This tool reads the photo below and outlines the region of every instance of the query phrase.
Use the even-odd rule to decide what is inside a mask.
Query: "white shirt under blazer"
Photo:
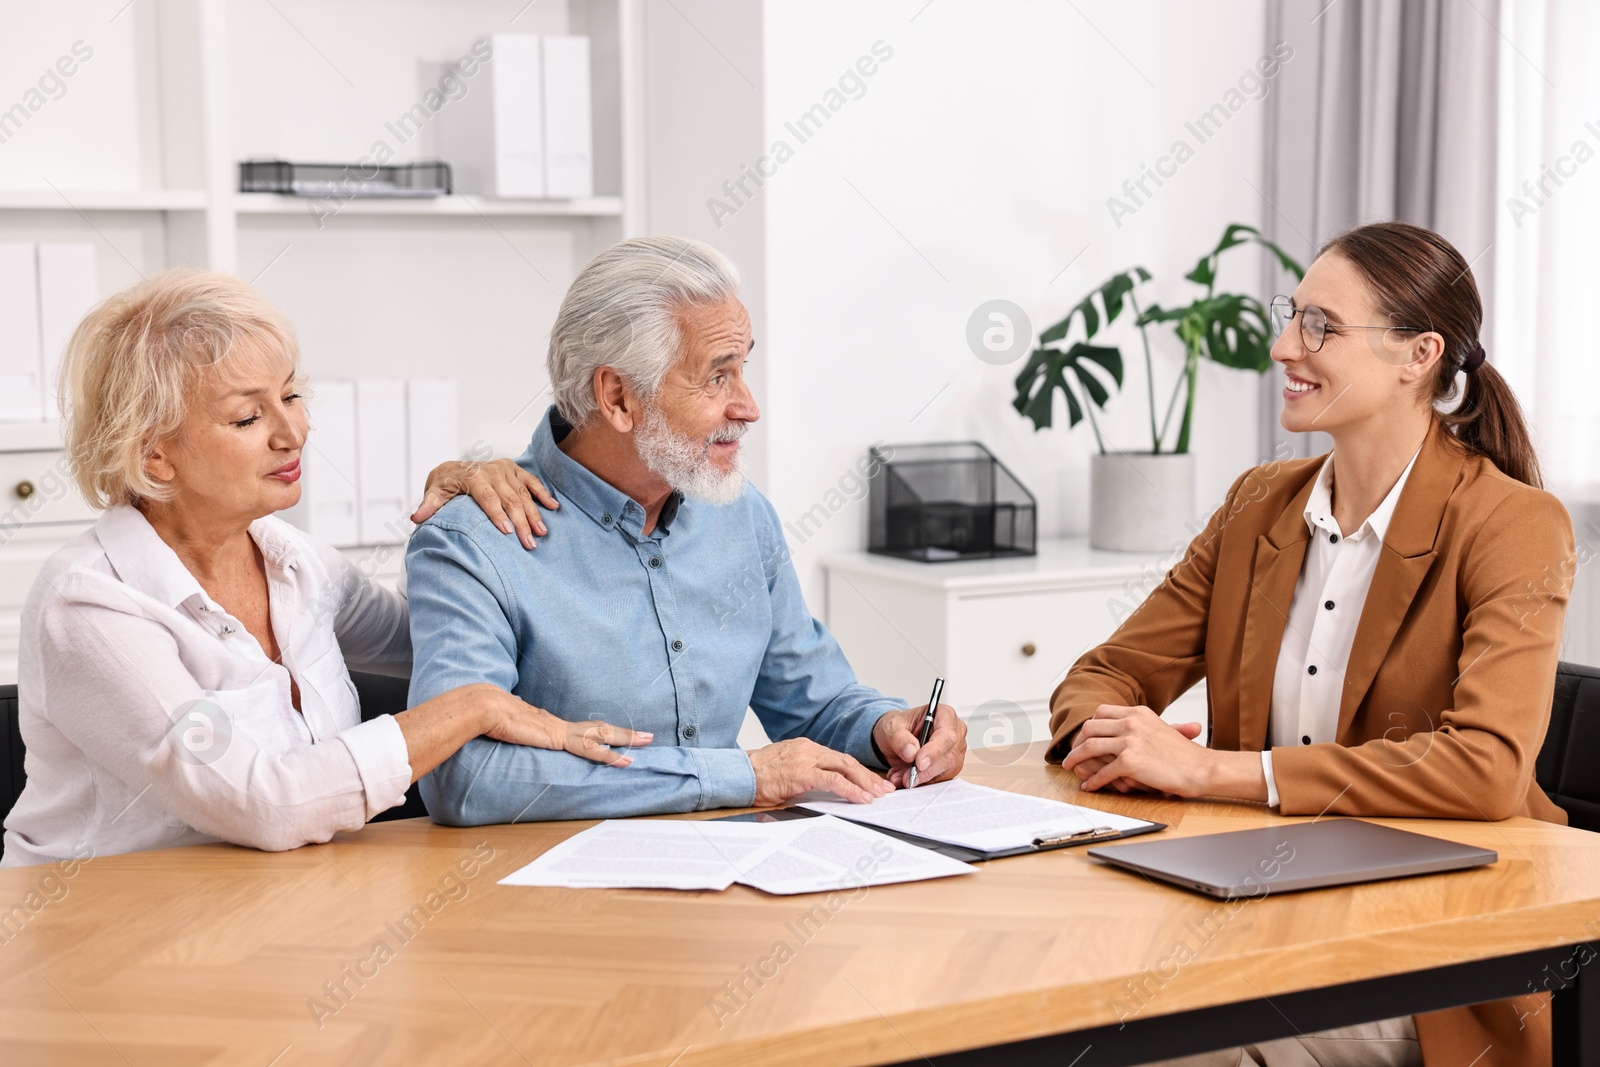
[[[1270,806],[1278,807],[1279,797],[1272,766],[1271,748],[1335,742],[1346,669],[1370,585],[1382,554],[1383,540],[1415,460],[1416,454],[1379,505],[1358,529],[1345,536],[1333,516],[1334,455],[1330,453],[1319,470],[1303,512],[1311,537],[1295,587],[1275,669],[1270,712],[1268,747],[1261,753]]]
[[[403,734],[391,715],[363,723],[347,665],[400,676],[410,671],[409,625],[404,598],[363,577],[347,559],[274,517],[259,519],[249,529],[266,565],[272,623],[283,661],[272,661],[243,625],[212,600],[137,509],[117,506],[47,561],[22,610],[18,692],[27,785],[5,824],[3,867],[224,840],[274,851],[324,841],[403,801],[411,776]],[[291,674],[299,690],[303,714],[291,704]]]

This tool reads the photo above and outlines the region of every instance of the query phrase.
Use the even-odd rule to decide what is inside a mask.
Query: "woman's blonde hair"
[[[76,328],[62,359],[60,397],[67,449],[79,489],[90,505],[101,508],[170,498],[169,488],[146,473],[143,463],[156,445],[173,437],[183,425],[199,384],[241,350],[283,353],[298,368],[298,347],[288,320],[247,283],[230,275],[177,268],[147,279],[95,307]]]

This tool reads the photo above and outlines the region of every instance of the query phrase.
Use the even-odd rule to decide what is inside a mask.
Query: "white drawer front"
[[[92,521],[97,515],[81,497],[69,473],[62,451],[0,452],[0,530],[46,524]]]
[[[1116,622],[1106,604],[1116,589],[1080,589],[963,596],[954,598],[952,608],[949,683],[953,700],[965,709],[996,699],[1036,705],[1047,700],[1053,688],[1079,656],[1104,640],[1115,630]]]
[[[19,531],[0,530],[0,612],[20,610],[30,589],[46,561],[68,541],[90,527],[86,524],[70,524],[60,527],[23,528]],[[39,535],[47,529],[60,535],[46,538]],[[7,532],[15,532],[17,536],[7,539]]]

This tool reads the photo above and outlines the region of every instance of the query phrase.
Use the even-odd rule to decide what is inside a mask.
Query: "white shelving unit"
[[[584,218],[621,218],[624,212],[622,197],[596,197],[567,200],[510,200],[461,195],[426,198],[388,198],[352,199],[341,202],[269,194],[253,193],[235,196],[235,211],[241,215],[267,215],[300,214],[313,216],[326,211],[367,215],[418,216],[542,216]]]
[[[143,0],[134,5],[10,5],[0,13],[0,63],[42,69],[79,39],[94,48],[59,102],[52,101],[10,137],[0,158],[0,241],[90,241],[96,244],[102,298],[163,269],[186,266],[238,273],[284,310],[296,327],[304,370],[315,379],[457,377],[462,453],[517,455],[549,400],[543,366],[545,338],[568,281],[595,252],[643,229],[644,72],[641,0],[547,0],[521,9],[491,0],[452,0],[450,4],[303,0]],[[443,63],[467,54],[475,39],[505,30],[591,37],[596,196],[573,200],[508,200],[471,196],[333,201],[237,192],[239,160],[268,157],[302,161],[361,160],[421,98]],[[53,550],[88,527],[93,516],[65,482],[58,425],[0,423],[0,684],[14,680],[20,608],[38,568]],[[380,580],[397,576],[401,554],[392,545],[350,551]],[[395,146],[394,162],[437,157],[432,128]]]
[[[205,191],[175,190],[142,191],[138,190],[0,190],[0,211],[130,211],[185,212],[206,210],[210,202]]]

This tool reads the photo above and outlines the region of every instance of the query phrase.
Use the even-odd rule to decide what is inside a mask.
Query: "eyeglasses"
[[[1310,352],[1319,352],[1324,343],[1329,323],[1325,313],[1318,307],[1295,308],[1290,297],[1277,295],[1271,302],[1269,319],[1274,337],[1281,336],[1291,320],[1298,316],[1300,323],[1300,336],[1305,349]],[[1426,328],[1402,326],[1373,326],[1334,324],[1336,330],[1350,329],[1416,332],[1427,332]]]

